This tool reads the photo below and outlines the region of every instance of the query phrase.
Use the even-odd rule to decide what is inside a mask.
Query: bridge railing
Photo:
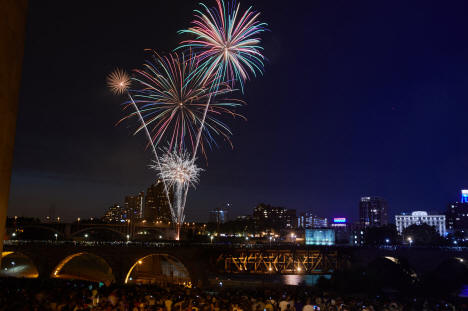
[[[273,244],[267,243],[263,244],[253,243],[214,243],[209,242],[205,243],[185,241],[155,241],[151,242],[139,241],[87,241],[41,240],[4,240],[4,246],[40,245],[49,246],[61,246],[92,247],[96,246],[133,247],[165,248],[190,247],[217,248],[235,249],[276,250],[305,249],[339,249],[343,250],[350,249],[379,249],[392,251],[407,250],[414,250],[435,249],[443,251],[448,251],[452,252],[457,251],[461,252],[468,251],[468,247],[450,246],[426,246],[422,247],[401,245],[383,246],[344,246],[340,245],[330,246],[324,246],[308,245],[289,243],[277,243]]]

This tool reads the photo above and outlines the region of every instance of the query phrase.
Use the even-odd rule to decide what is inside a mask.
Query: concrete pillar
[[[0,254],[3,249],[3,242],[5,235],[5,226],[8,204],[10,183],[17,112],[24,47],[25,24],[27,9],[27,0],[0,0]]]

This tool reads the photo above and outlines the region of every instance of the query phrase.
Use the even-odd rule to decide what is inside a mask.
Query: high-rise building
[[[107,209],[103,218],[102,217],[103,221],[112,223],[117,222],[123,222],[127,220],[127,214],[125,208],[121,206],[118,204],[114,204]]]
[[[448,205],[446,213],[447,229],[451,232],[464,232],[468,233],[468,190],[461,190],[461,198],[460,202],[455,202]]]
[[[442,236],[446,235],[446,215],[428,215],[428,213],[424,211],[416,211],[411,213],[411,215],[404,215],[406,214],[399,215],[395,215],[395,220],[397,231],[401,234],[403,233],[404,229],[414,224],[419,225],[425,223],[429,225],[434,227],[437,232]]]
[[[362,197],[360,201],[359,208],[360,224],[365,227],[379,226],[388,225],[388,209],[387,202],[383,198],[377,197]]]
[[[297,223],[296,216],[296,209],[288,209],[281,207],[273,207],[273,206],[262,203],[255,207],[253,214],[253,217],[258,225],[265,227],[280,229],[286,229],[295,227]]]
[[[159,179],[157,182],[150,186],[147,190],[145,198],[145,203],[143,213],[144,218],[148,221],[154,222],[155,221],[160,221],[167,222],[171,221],[171,214],[169,205],[165,191],[163,182]],[[170,192],[170,198],[172,201],[172,195]]]
[[[214,210],[209,211],[209,222],[218,224],[222,224],[228,221],[228,209],[230,206],[229,202],[226,206],[213,209]]]
[[[142,219],[143,217],[143,210],[144,192],[140,192],[138,195],[130,196],[126,196],[124,202],[124,207],[127,212],[129,219],[133,220]]]
[[[312,211],[308,211],[306,212],[301,214],[298,218],[298,227],[301,228],[309,229],[314,228],[325,228],[328,226],[328,222],[327,218],[319,217],[315,215]]]

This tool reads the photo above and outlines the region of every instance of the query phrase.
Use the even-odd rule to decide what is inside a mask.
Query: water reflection
[[[311,286],[315,285],[320,277],[324,277],[324,278],[328,279],[332,278],[330,274],[320,275],[300,275],[296,274],[294,275],[281,275],[281,283],[285,285],[304,285]]]

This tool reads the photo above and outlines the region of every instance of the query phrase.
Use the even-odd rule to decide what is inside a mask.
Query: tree
[[[377,245],[396,244],[398,241],[398,234],[395,225],[390,224],[385,226],[377,227],[370,227],[366,229],[364,238],[366,245]]]
[[[420,225],[415,224],[411,225],[404,229],[403,234],[404,241],[408,242],[411,240],[411,245],[439,245],[443,243],[443,240],[437,232],[434,227],[424,223]]]

